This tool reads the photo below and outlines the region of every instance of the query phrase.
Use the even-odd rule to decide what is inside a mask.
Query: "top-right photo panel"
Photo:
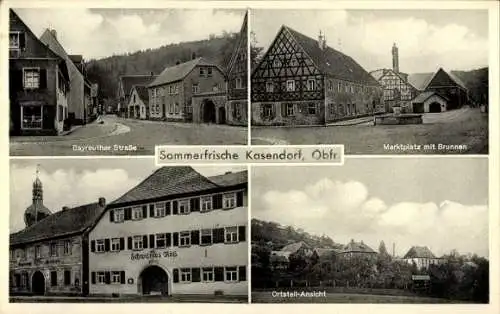
[[[251,133],[253,145],[291,145],[344,144],[346,154],[488,154],[488,57],[489,53],[488,30],[488,10],[251,10],[250,26],[251,44]]]

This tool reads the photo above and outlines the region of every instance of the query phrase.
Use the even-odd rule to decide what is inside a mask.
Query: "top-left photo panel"
[[[248,145],[248,42],[247,11],[243,9],[155,9],[29,8],[11,8],[9,14],[9,50],[10,156],[154,155],[155,145]]]

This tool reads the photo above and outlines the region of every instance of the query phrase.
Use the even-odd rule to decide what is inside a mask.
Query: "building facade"
[[[43,193],[41,181],[37,178],[33,185],[33,203],[25,212],[26,228],[10,235],[9,278],[9,291],[11,295],[21,294],[36,295],[88,295],[89,279],[85,276],[88,265],[88,258],[87,231],[103,211],[106,205],[104,198],[100,198],[98,202],[73,208],[63,207],[60,211],[53,213],[43,205]]]
[[[197,58],[187,62],[181,63],[171,67],[167,67],[152,83],[148,85],[149,93],[150,118],[153,119],[171,121],[183,121],[201,123],[201,122],[212,123],[224,123],[226,117],[225,112],[226,92],[224,73],[217,65],[202,58]],[[192,102],[194,96],[196,96],[196,101]]]
[[[146,86],[156,79],[157,76],[152,73],[146,75],[123,75],[119,77],[117,90],[116,95],[116,113],[121,116],[126,117],[130,117],[127,115],[128,111],[128,105],[130,101],[132,90],[133,87],[137,85],[142,86]],[[113,111],[108,109],[107,111],[109,112]]]
[[[348,244],[347,243],[344,247],[340,252],[341,255],[348,258],[359,257],[372,259],[376,258],[377,254],[377,252],[375,251],[367,245],[362,241],[361,242],[357,242],[352,239],[351,240]]]
[[[260,62],[252,73],[252,89],[251,93],[252,105],[252,125],[321,125],[340,120],[354,118],[384,112],[384,106],[382,100],[382,89],[379,83],[355,61],[350,57],[327,46],[324,37],[320,33],[319,40],[314,40],[286,26],[282,27]]]
[[[65,121],[68,117],[68,97],[70,90],[68,69],[64,59],[59,56],[45,46],[33,33],[14,11],[10,9],[9,18],[10,25],[9,34],[9,89],[10,111],[10,134],[15,135],[29,135],[38,134],[57,135],[63,132]]]
[[[452,109],[456,109],[468,104],[468,91],[464,83],[457,77],[450,72],[446,72],[444,69],[440,68],[432,77],[428,83],[425,90],[435,92],[443,97],[448,100],[447,107],[448,110]]]
[[[434,113],[443,112],[447,110],[447,106],[448,102],[447,99],[433,91],[427,91],[421,93],[416,97],[412,100],[412,107],[414,113],[430,113],[428,112]]]
[[[109,205],[90,234],[89,278],[91,278],[90,293],[94,295],[145,295],[208,294],[247,295],[247,261],[248,257],[247,214],[247,172],[229,173],[215,177],[204,177],[190,167],[161,167],[137,186]]]
[[[436,265],[440,263],[440,259],[433,254],[428,247],[424,246],[412,246],[402,259],[409,264],[414,264],[419,269],[428,269],[430,265]]]
[[[131,96],[128,105],[128,112],[127,116],[130,118],[141,119],[148,119],[149,115],[149,97],[147,87],[139,85],[135,85],[132,89]]]

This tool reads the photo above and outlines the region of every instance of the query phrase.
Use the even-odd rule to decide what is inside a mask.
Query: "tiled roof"
[[[440,95],[433,91],[425,91],[416,96],[412,101],[414,103],[424,103],[427,99],[433,95],[437,95],[437,96],[446,100],[446,98]]]
[[[424,246],[413,246],[406,254],[404,257],[405,259],[412,258],[436,258],[434,254],[432,253],[428,247]]]
[[[289,257],[291,253],[292,252],[280,251],[272,251],[270,255],[270,261],[271,263],[276,262],[287,262],[289,261]]]
[[[317,248],[313,251],[319,256],[317,257],[323,258],[327,258],[332,256],[339,252],[338,250],[334,249],[321,248]]]
[[[387,73],[386,71],[388,70],[384,69],[379,69],[377,70],[376,70],[369,72],[370,74],[371,75],[378,81],[381,77]]]
[[[208,179],[217,185],[222,186],[234,186],[247,183],[248,181],[248,172],[246,171],[242,171],[238,172],[232,172],[221,175],[208,177]]]
[[[220,185],[205,177],[189,166],[167,166],[158,169],[152,174],[136,186],[114,201],[109,205],[118,206],[131,202],[160,198],[193,192],[198,192],[228,186],[230,181],[223,178],[216,179],[217,182],[225,182],[227,185]],[[239,175],[234,174],[235,178]]]
[[[425,89],[432,78],[433,77],[433,73],[414,73],[408,75],[408,82],[412,85],[418,90],[425,90]]]
[[[355,252],[364,253],[376,253],[376,252],[364,243],[362,241],[360,242],[356,242],[352,240],[350,241],[344,248],[342,252],[345,253],[352,253],[350,252],[357,253]]]
[[[304,242],[303,241],[299,241],[299,242],[289,244],[282,248],[281,251],[283,251],[293,253],[297,252],[299,249],[304,248],[309,248],[311,247]]]
[[[467,89],[467,88],[464,82],[456,75],[451,71],[449,72],[444,72],[447,73],[453,81],[454,81],[461,87],[465,89]]]
[[[104,211],[105,207],[100,206],[98,202],[69,209],[62,210],[51,215],[31,226],[10,235],[10,245],[13,245],[44,240],[61,236],[82,232],[93,224],[103,211]]]
[[[149,102],[149,96],[147,87],[143,85],[137,85],[133,87],[136,89],[136,90],[139,97],[147,107],[148,104]]]
[[[130,95],[131,91],[132,88],[136,85],[141,85],[146,86],[151,83],[151,82],[157,78],[157,77],[158,76],[149,74],[147,75],[122,75],[120,78],[123,89],[124,96],[125,95]]]
[[[191,72],[195,67],[199,65],[206,66],[217,66],[213,63],[209,62],[202,58],[197,58],[174,66],[165,68],[159,76],[151,83],[150,83],[148,87],[152,87],[162,85],[181,80]]]
[[[403,81],[411,85],[413,85],[409,82],[408,81],[408,74],[401,72],[396,73],[393,69],[379,69],[370,72],[370,75],[378,81],[386,74],[390,72],[396,75]]]
[[[227,72],[230,72],[236,60],[238,55],[238,51],[241,45],[247,42],[247,37],[248,13],[246,13],[244,17],[243,23],[239,33],[238,35],[238,39],[234,48],[233,53],[227,65]]]
[[[380,85],[367,71],[352,58],[330,47],[326,47],[325,49],[321,49],[318,44],[318,41],[296,31],[287,26],[284,26],[293,36],[297,42],[311,58],[321,72],[335,78],[349,81],[355,83],[360,83],[377,86]]]

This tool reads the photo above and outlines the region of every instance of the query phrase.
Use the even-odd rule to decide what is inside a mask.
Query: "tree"
[[[379,254],[382,255],[387,256],[390,254],[387,251],[384,241],[381,241],[379,247]]]
[[[263,50],[264,48],[259,46],[256,37],[255,33],[252,31],[250,34],[251,38],[250,45],[250,55],[251,69],[255,68],[259,62],[262,56]]]

